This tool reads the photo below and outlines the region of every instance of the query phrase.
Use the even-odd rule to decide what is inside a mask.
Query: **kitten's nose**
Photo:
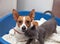
[[[26,29],[26,27],[24,25],[22,28],[23,33]]]

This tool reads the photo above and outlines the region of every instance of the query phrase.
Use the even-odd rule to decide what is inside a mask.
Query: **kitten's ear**
[[[32,23],[33,25],[31,29],[36,29],[38,26],[38,22],[34,21],[32,21]]]
[[[31,28],[31,30],[35,30],[36,28],[36,26],[34,24]]]
[[[38,22],[34,21],[32,22],[34,26],[35,24],[36,28],[38,26]]]

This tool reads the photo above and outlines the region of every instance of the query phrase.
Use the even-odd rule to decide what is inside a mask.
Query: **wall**
[[[0,0],[0,18],[6,15],[6,14],[11,12],[13,8],[17,9],[18,10],[30,10],[34,8],[35,9],[37,10],[35,11],[42,11],[42,12],[46,10],[51,10],[52,9],[53,1],[54,0]]]
[[[30,10],[34,8],[35,9],[37,10],[35,11],[42,11],[42,12],[46,10],[52,10],[53,0],[18,0],[18,1],[17,5],[18,3],[17,8],[19,10]]]
[[[17,5],[16,7],[17,4],[17,0],[0,0],[0,18],[11,12],[14,7],[16,10]]]

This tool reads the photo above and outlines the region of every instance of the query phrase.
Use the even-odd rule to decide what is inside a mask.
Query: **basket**
[[[1,37],[6,34],[8,34],[9,30],[13,28],[14,26],[15,28],[16,23],[13,18],[12,13],[10,13],[8,14],[2,18],[0,18],[0,44],[10,44],[8,42],[4,41]],[[52,16],[48,14],[44,14],[41,12],[35,12],[35,18],[33,19],[37,20],[41,20],[39,19],[43,18],[47,20],[49,20],[51,17]],[[30,11],[19,11],[18,13],[23,16],[29,15]],[[56,17],[55,18],[55,19],[57,23],[57,25],[59,25],[60,27],[60,18]]]

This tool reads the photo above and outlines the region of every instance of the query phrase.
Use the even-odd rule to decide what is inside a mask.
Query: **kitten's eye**
[[[27,24],[30,24],[30,21],[26,21]]]
[[[22,22],[23,21],[19,21],[20,25]]]

